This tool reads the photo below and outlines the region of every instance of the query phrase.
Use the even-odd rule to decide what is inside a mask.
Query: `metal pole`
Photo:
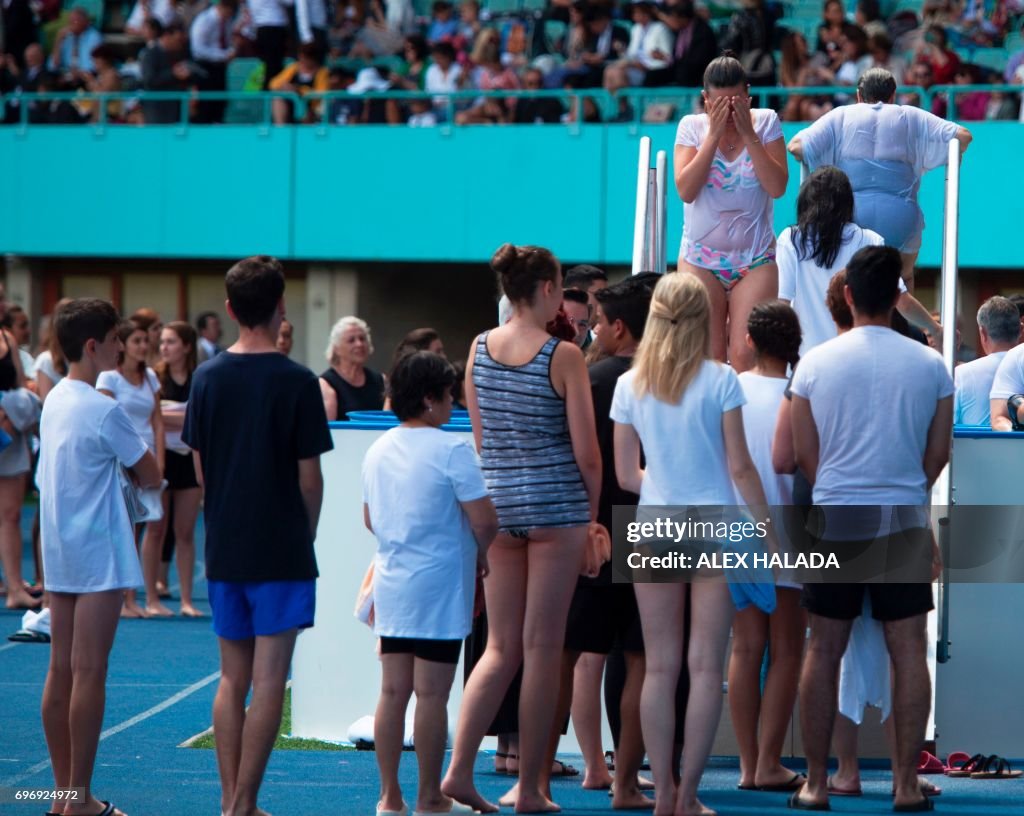
[[[956,363],[956,335],[958,268],[958,219],[960,176],[960,142],[954,138],[949,143],[946,177],[941,290],[941,320],[943,328],[942,355],[949,374],[953,376]],[[946,468],[944,497],[946,517],[939,520],[939,531],[944,563],[943,573],[939,586],[939,625],[936,660],[940,663],[949,661],[949,579],[950,519],[955,501],[952,473],[954,449],[951,444],[950,460]]]
[[[667,151],[658,151],[656,155],[656,183],[657,191],[655,217],[656,257],[655,271],[663,274],[667,271],[666,224],[667,180]]]
[[[651,138],[644,136],[640,140],[638,167],[632,262],[632,274],[637,274],[643,271],[645,239],[646,235],[648,188],[651,146]]]

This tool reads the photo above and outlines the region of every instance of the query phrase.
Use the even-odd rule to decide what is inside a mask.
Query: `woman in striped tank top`
[[[547,796],[548,742],[554,720],[568,607],[582,562],[589,523],[595,518],[601,469],[588,376],[582,353],[574,344],[552,338],[544,328],[554,317],[562,300],[562,275],[559,261],[545,248],[504,244],[490,262],[515,310],[507,324],[475,339],[466,378],[467,403],[487,485],[499,516],[500,532],[489,551],[490,574],[484,582],[489,629],[486,650],[471,675],[465,689],[452,760],[442,789],[445,794],[484,813],[498,810],[476,791],[472,774],[478,748],[518,668],[523,665],[520,713],[520,756],[517,812],[537,812],[557,809]]]

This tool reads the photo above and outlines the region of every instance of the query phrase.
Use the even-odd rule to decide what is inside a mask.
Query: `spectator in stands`
[[[517,100],[514,115],[514,122],[518,124],[543,124],[558,123],[564,112],[562,104],[558,99],[548,97],[544,98],[524,97]],[[538,68],[527,68],[523,74],[523,87],[527,90],[542,90],[544,85],[543,73]]]
[[[1019,100],[1015,94],[992,90],[990,94],[985,116],[986,120],[1014,120],[1018,119]],[[988,76],[988,81],[994,84],[999,84],[1003,81],[1001,75],[993,70]]]
[[[823,7],[823,16],[822,21],[818,28],[818,35],[816,50],[825,55],[831,60],[834,53],[840,50],[842,38],[845,32],[846,24],[845,9],[842,0],[826,0]]]
[[[774,36],[774,19],[765,8],[763,0],[742,0],[741,8],[732,15],[728,28],[722,40],[722,47],[737,53],[746,72],[749,83],[755,86],[773,85],[775,81],[775,60],[772,52]]]
[[[905,60],[900,56],[893,54],[893,42],[886,33],[870,35],[868,41],[868,50],[871,60],[869,67],[880,68],[887,70],[892,74],[899,84],[904,81],[907,69]]]
[[[34,103],[30,106],[28,116],[29,122],[33,124],[82,124],[85,120],[72,103],[66,100],[50,99]],[[37,93],[46,94],[62,90],[53,74],[47,73],[40,76],[37,85]]]
[[[935,84],[932,66],[926,62],[915,62],[908,67],[904,78],[905,84],[920,87],[927,91]],[[945,98],[940,94],[933,98],[930,112],[935,115],[944,118],[947,105]],[[900,95],[899,104],[917,107],[922,107],[922,100],[921,95],[914,93]]]
[[[191,25],[190,40],[192,57],[205,72],[205,76],[200,76],[197,86],[200,91],[225,91],[227,86],[227,66],[235,56],[233,43],[235,20],[238,9],[238,0],[219,0],[215,5],[211,6],[197,16]],[[226,100],[201,100],[198,104],[196,122],[205,124],[222,122],[227,104]]]
[[[329,100],[328,121],[335,125],[357,124],[362,121],[364,109],[364,103],[360,100],[349,97],[341,97]],[[347,91],[352,94],[351,89],[356,81],[356,74],[344,67],[335,67],[329,71],[329,90],[334,91]]]
[[[463,81],[463,69],[456,61],[455,49],[450,43],[441,42],[434,45],[431,49],[432,64],[427,68],[424,85],[424,89],[433,94],[445,94],[458,91]],[[435,95],[433,101],[435,111],[440,121],[446,121],[448,108],[447,97]]]
[[[983,91],[972,91],[955,95],[955,114],[958,119],[964,121],[984,121],[987,117],[988,108],[990,100],[990,93]],[[954,85],[975,85],[982,84],[981,70],[977,66],[970,64],[960,64],[954,79]]]
[[[347,421],[347,412],[362,410],[379,410],[383,407],[385,384],[383,376],[365,365],[373,350],[369,326],[356,316],[348,316],[340,319],[332,328],[326,353],[329,366],[320,376],[319,383],[327,419],[331,421]]]
[[[102,36],[98,30],[90,25],[88,12],[80,7],[75,7],[70,12],[67,25],[60,29],[55,39],[49,62],[50,70],[72,80],[79,71],[92,72],[94,68],[91,55],[93,50],[102,43]]]
[[[780,83],[786,87],[827,86],[834,83],[835,79],[833,73],[811,57],[806,39],[800,32],[792,31],[784,35],[781,46]],[[791,94],[781,114],[784,121],[815,121],[833,107],[833,99],[827,95],[817,95]]]
[[[16,96],[25,93],[36,93],[39,89],[39,83],[46,76],[45,54],[39,43],[33,43],[25,48],[23,61],[20,65],[13,54],[6,54],[6,78],[4,82],[4,93],[14,96],[5,102],[5,122],[12,123],[18,121],[20,102]],[[32,102],[29,110],[41,103]]]
[[[132,36],[145,37],[144,24],[147,19],[156,18],[164,27],[178,20],[173,0],[137,0],[125,24],[125,33]]]
[[[94,73],[83,76],[84,89],[92,93],[116,93],[122,90],[122,79],[117,67],[118,59],[118,52],[113,46],[104,43],[94,49],[91,55],[94,66]],[[115,123],[122,121],[122,100],[115,99],[107,101],[106,122]],[[91,113],[92,122],[100,121],[100,105],[90,100],[80,103],[79,108],[83,113]]]
[[[288,12],[282,0],[247,0],[249,11],[256,36],[256,55],[263,61],[265,68],[264,89],[268,88],[272,79],[279,75],[284,65],[289,25]]]
[[[478,0],[462,0],[459,9],[459,17],[458,30],[455,40],[459,53],[465,53],[469,48],[471,43],[475,42],[483,26],[480,16],[480,6]]]
[[[956,388],[954,402],[954,424],[989,427],[990,423],[990,396],[997,371],[1008,352],[1018,344],[1021,334],[1019,313],[1016,306],[1005,297],[995,296],[985,301],[978,311],[977,315],[980,343],[985,356],[956,367],[954,374]]]
[[[310,92],[324,92],[328,90],[328,69],[318,60],[318,48],[313,44],[302,44],[299,49],[297,60],[289,65],[270,81],[270,89],[276,91],[287,91],[303,96]],[[290,100],[276,97],[273,101],[273,119],[276,125],[295,123],[294,103]],[[312,100],[307,103],[301,122],[306,123],[317,121],[320,104],[319,100]]]
[[[175,22],[165,27],[155,48],[146,48],[141,55],[142,86],[145,91],[185,91],[194,79],[193,71],[185,60],[186,34],[182,24]],[[182,114],[182,102],[174,100],[142,100],[142,107],[146,124],[172,124],[180,121]]]
[[[318,61],[322,62],[326,59],[328,47],[327,18],[327,9],[326,0],[294,0],[297,29],[300,44],[315,46]]]
[[[474,83],[480,91],[515,90],[520,87],[518,78],[512,69],[503,65],[501,56],[500,33],[493,29],[485,29],[477,40],[470,58],[471,62],[477,66],[473,73]],[[510,110],[514,108],[514,100],[503,100],[492,97],[484,97],[479,100],[468,110],[459,113],[456,118],[457,124],[469,124],[493,121],[495,117],[505,118]]]
[[[459,20],[455,19],[453,4],[447,0],[435,0],[431,7],[432,17],[426,31],[427,42],[431,44],[442,41],[453,41],[458,34],[460,29]]]
[[[837,85],[855,86],[864,72],[871,64],[872,59],[867,53],[867,36],[861,28],[852,25],[847,27],[841,42],[841,47],[838,53],[841,54],[841,62],[835,73],[835,81]],[[836,104],[847,104],[853,100],[848,94],[836,94]]]
[[[903,258],[903,278],[912,294],[914,270],[925,221],[916,199],[921,177],[930,169],[946,165],[949,141],[957,139],[965,151],[971,140],[971,134],[964,128],[908,106],[895,105],[896,81],[888,71],[872,68],[862,76],[856,92],[859,104],[835,109],[810,127],[797,134],[789,143],[789,151],[812,170],[823,165],[835,165],[846,173],[854,189],[856,205],[855,222],[882,235],[887,246],[899,249]]]
[[[38,35],[35,14],[29,0],[3,0],[0,4],[0,29],[2,33],[0,53],[6,52],[8,60],[13,59],[20,70],[27,65],[23,58],[28,47],[38,41]]]
[[[614,115],[608,121],[612,123],[630,123],[636,120],[635,110],[627,97],[618,95],[620,91],[630,87],[625,65],[621,63],[613,63],[604,70],[603,85],[604,89],[615,98],[616,105]]]
[[[410,0],[369,0],[369,6],[364,26],[358,34],[350,56],[371,60],[377,56],[392,54],[399,49],[402,37],[416,31],[415,13]]]
[[[426,39],[421,35],[415,34],[406,37],[403,46],[404,65],[396,71],[392,72],[389,77],[392,87],[398,90],[415,91],[424,89],[426,73],[428,66],[429,49]]]
[[[656,4],[651,0],[632,0],[631,13],[633,24],[625,57],[628,77],[631,85],[638,86],[645,84],[649,72],[662,72],[671,65],[674,42],[672,31],[656,17]]]
[[[693,0],[677,0],[658,13],[658,17],[673,31],[674,39],[670,75],[665,82],[658,81],[657,84],[672,84],[689,88],[700,87],[704,71],[709,63],[718,53],[717,39],[714,32],[705,20],[696,13]],[[655,84],[652,80],[649,84]]]
[[[416,99],[409,102],[409,113],[406,124],[411,127],[433,127],[438,124],[437,117],[428,99]],[[500,103],[501,100],[492,100]]]
[[[941,26],[932,25],[925,30],[923,41],[915,51],[914,60],[928,63],[932,69],[934,83],[939,85],[952,83],[960,66],[960,60],[956,53],[949,48],[946,32]]]
[[[334,5],[334,17],[328,35],[330,54],[331,58],[339,58],[349,54],[364,23],[366,10],[363,0],[341,0]]]
[[[882,17],[878,0],[858,0],[856,5],[855,20],[857,25],[864,30],[868,38],[880,35],[888,35],[887,27]]]
[[[218,345],[222,335],[222,330],[219,315],[212,311],[206,311],[199,314],[196,320],[196,324],[198,335],[198,346],[199,362],[211,359],[221,353],[223,349]]]
[[[1024,48],[1021,48],[1010,55],[1006,66],[1003,73],[1003,79],[1007,84],[1015,83],[1015,76],[1019,67],[1024,64]],[[1021,33],[1024,34],[1024,25],[1021,25]]]

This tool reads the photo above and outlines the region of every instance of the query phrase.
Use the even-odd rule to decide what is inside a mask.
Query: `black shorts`
[[[454,665],[458,664],[463,640],[438,640],[415,638],[403,638],[381,637],[381,654],[412,654],[415,658],[428,661]]]
[[[864,592],[870,593],[872,618],[881,621],[897,621],[927,613],[934,608],[931,584],[920,583],[904,584],[848,584],[828,583],[824,584],[804,584],[802,592],[801,605],[811,613],[826,618],[841,620],[851,620],[861,615],[863,608]]]
[[[616,644],[625,652],[643,652],[644,648],[640,619],[633,584],[618,584],[596,585],[579,583],[576,589],[571,603],[566,631],[565,648],[570,651],[608,654]]]
[[[179,454],[168,450],[165,455],[165,478],[168,483],[168,490],[181,490],[199,487],[194,468],[194,460],[192,454]]]

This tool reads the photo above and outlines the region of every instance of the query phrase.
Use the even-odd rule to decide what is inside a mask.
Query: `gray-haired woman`
[[[347,316],[340,319],[332,328],[326,353],[329,366],[320,376],[319,382],[328,421],[346,421],[348,411],[382,409],[384,402],[384,379],[382,375],[366,367],[366,362],[373,350],[370,330],[366,322],[355,316]]]

